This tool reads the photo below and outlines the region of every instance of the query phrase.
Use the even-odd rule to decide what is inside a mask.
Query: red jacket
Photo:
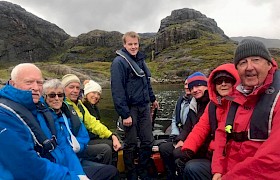
[[[194,127],[192,131],[184,142],[184,144],[182,148],[183,151],[187,149],[189,149],[195,152],[199,151],[198,150],[205,141],[208,136],[210,132],[210,126],[208,114],[208,108],[209,104],[208,104],[203,114],[200,118],[199,121]],[[219,66],[210,73],[208,84],[208,89],[210,100],[215,103],[217,107],[216,110],[216,114],[218,122],[219,123],[221,118],[224,116],[226,108],[228,106],[228,102],[229,101],[224,98],[220,99],[221,98],[217,97],[215,85],[213,82],[214,74],[219,71],[226,71],[229,73],[239,82],[239,78],[238,73],[233,64],[224,64]],[[209,146],[209,149],[214,150],[214,141],[212,141]]]
[[[238,180],[257,179],[262,180],[267,179],[272,180],[280,179],[280,146],[279,142],[280,132],[280,101],[278,98],[273,111],[271,125],[271,131],[267,141],[255,141],[249,140],[242,142],[236,142],[230,139],[226,147],[226,155],[224,158],[223,153],[226,141],[225,124],[221,123],[216,132],[216,148],[214,152],[212,164],[212,173],[222,173],[222,179],[240,179]],[[261,94],[269,87],[273,80],[273,75],[278,67],[274,61],[273,66],[269,72],[263,85],[256,89],[256,90],[246,97],[236,89],[233,95],[234,99],[233,101],[239,104],[235,117],[233,127],[235,132],[246,131],[249,129],[251,116],[258,100]]]

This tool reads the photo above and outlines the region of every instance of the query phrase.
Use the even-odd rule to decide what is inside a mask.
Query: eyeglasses
[[[231,79],[227,78],[220,78],[222,79],[218,79],[214,82],[216,85],[220,85],[224,82],[225,83],[233,83],[233,81]]]
[[[56,94],[54,93],[50,93],[52,94],[46,94],[47,97],[52,98],[56,98],[54,97],[58,96],[58,98],[62,98],[66,95],[64,93],[60,93]]]

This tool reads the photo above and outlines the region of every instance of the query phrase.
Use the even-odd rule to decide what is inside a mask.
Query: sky
[[[129,31],[135,31],[139,33],[154,32],[158,32],[161,20],[170,15],[173,10],[185,8],[195,9],[210,18],[215,20],[217,24],[224,32],[228,37],[245,36],[255,36],[272,39],[280,39],[280,15],[279,10],[280,4],[280,0],[6,0],[22,7],[27,11],[45,20],[55,24],[61,28],[70,35],[75,37],[81,34],[97,29],[108,31],[118,31],[122,33]]]

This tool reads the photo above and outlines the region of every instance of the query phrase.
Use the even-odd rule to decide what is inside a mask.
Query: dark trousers
[[[185,164],[184,173],[184,179],[191,180],[210,180],[212,179],[211,166],[211,161],[207,159],[194,159],[189,161]]]
[[[111,154],[110,157],[111,158],[104,157],[104,161],[107,162],[103,164],[110,164],[115,166],[116,168],[117,166],[118,156],[118,152],[113,149],[113,143],[111,139],[102,139],[96,138],[98,139],[89,140],[91,141],[87,144],[90,145],[98,145],[102,144],[104,145],[108,145],[105,149],[103,147],[103,152],[108,153],[106,154]],[[110,150],[108,150],[108,146],[110,147]],[[102,152],[102,148],[101,150],[98,150]]]
[[[181,157],[183,157],[183,154],[181,150],[181,147],[175,149],[173,144],[175,144],[172,142],[166,142],[159,145],[159,150],[162,160],[163,160],[165,169],[167,174],[167,179],[169,180],[178,179],[180,178],[176,176],[176,172],[177,168],[176,167],[175,160]]]
[[[77,156],[83,160],[86,160],[100,163],[105,164],[111,164],[112,162],[112,152],[111,148],[108,144],[104,143],[102,143],[99,141],[95,140],[91,140],[88,145],[86,149],[81,153],[77,154],[79,155]]]
[[[138,179],[138,175],[143,179],[150,179],[148,172],[147,165],[150,159],[152,152],[152,148],[154,140],[152,132],[152,123],[150,117],[150,108],[148,103],[144,106],[132,106],[130,109],[132,120],[132,126],[128,127],[124,126],[125,133],[123,157],[128,179]],[[136,169],[135,159],[137,159],[137,142],[138,144],[137,136],[140,141],[140,145],[138,155],[138,169]]]
[[[119,179],[119,175],[117,169],[112,165],[106,165],[90,161],[85,160],[81,162],[83,169],[88,178],[92,180],[115,180]]]

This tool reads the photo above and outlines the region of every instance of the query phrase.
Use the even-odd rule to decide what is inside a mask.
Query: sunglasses
[[[231,79],[227,78],[220,78],[222,79],[218,79],[214,82],[216,85],[220,85],[224,82],[225,83],[229,83],[233,84],[233,81]]]
[[[66,95],[64,93],[60,93],[56,94],[54,93],[50,93],[52,94],[46,94],[47,97],[52,98],[56,98],[54,97],[58,96],[58,98],[62,98]]]

